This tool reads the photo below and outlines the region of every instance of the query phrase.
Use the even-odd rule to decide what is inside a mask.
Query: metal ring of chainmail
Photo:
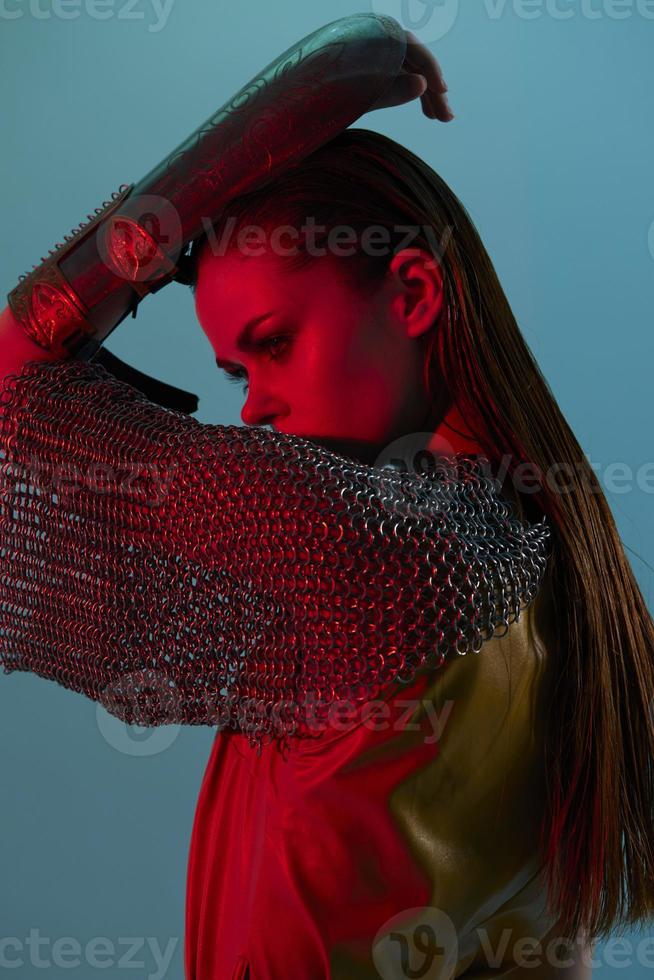
[[[132,725],[203,724],[244,731],[253,747],[276,737],[285,748],[291,735],[311,736],[335,701],[366,702],[392,683],[408,683],[420,667],[442,665],[449,656],[479,651],[483,642],[509,626],[536,594],[547,564],[547,518],[531,525],[518,520],[479,457],[449,456],[426,475],[355,463],[306,439],[261,428],[203,424],[185,414],[153,403],[141,392],[114,377],[99,364],[74,360],[29,363],[0,388],[0,660],[5,672],[28,670],[101,703],[111,714]]]

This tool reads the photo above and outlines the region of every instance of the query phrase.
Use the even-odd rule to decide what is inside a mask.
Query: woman
[[[539,931],[535,914],[540,894],[517,889],[494,915],[506,927],[519,907],[533,938],[584,934],[595,939],[615,927],[620,880],[628,882],[636,920],[651,904],[651,875],[641,861],[651,850],[629,846],[644,835],[652,848],[647,745],[651,745],[651,620],[624,555],[606,500],[519,331],[488,256],[465,209],[440,177],[422,160],[384,135],[350,128],[271,185],[228,206],[208,237],[195,240],[191,253],[198,320],[230,378],[247,383],[243,422],[305,436],[369,462],[384,459],[384,449],[408,434],[435,432],[427,446],[436,452],[478,453],[490,461],[494,473],[506,473],[502,492],[530,519],[547,513],[557,533],[538,609],[551,684],[546,696],[541,688],[538,638],[504,649],[493,640],[480,659],[490,672],[504,662],[517,670],[512,690],[509,671],[503,676],[497,718],[530,689],[540,695],[547,724],[531,743],[536,715],[515,720],[513,753],[498,758],[477,827],[469,814],[475,795],[468,785],[455,805],[452,790],[444,796],[462,827],[460,839],[450,823],[448,846],[458,854],[452,868],[465,884],[462,902],[467,916],[505,888],[522,827],[535,850],[538,827],[546,876],[560,920],[551,930]],[[478,676],[469,659],[464,664],[470,712],[481,757],[466,759],[473,785],[502,728],[486,729],[492,680]],[[506,851],[484,824],[503,779]],[[433,846],[427,862],[441,883],[442,908],[451,913],[457,902]],[[238,326],[272,309],[275,313],[256,328],[256,344],[244,352],[238,348]],[[334,255],[325,244],[330,229],[348,228],[359,245]],[[200,802],[200,816],[214,787],[224,747],[217,743]],[[361,246],[365,228],[387,229],[390,247],[366,251]],[[444,831],[443,816],[431,796],[429,831],[437,842]],[[324,234],[302,248],[309,215]],[[589,975],[588,959],[577,946],[576,976]],[[409,247],[392,247],[405,240],[407,228],[419,232]],[[559,975],[552,961],[533,976]],[[275,230],[287,229],[276,250],[272,246]],[[468,865],[462,856],[467,844],[475,852]],[[609,589],[606,568],[618,573]],[[444,704],[443,688],[429,694]],[[447,731],[441,743],[441,762],[447,750]],[[440,777],[429,775],[434,796]],[[496,925],[491,917],[483,922],[491,934]],[[633,633],[633,623],[643,623],[644,633]],[[531,763],[519,776],[519,760]],[[466,770],[461,754],[454,764]]]
[[[83,424],[89,455],[116,463],[101,436],[110,432],[128,460],[177,466],[159,509],[142,506],[142,489],[153,490],[152,472],[120,493],[130,535],[110,525],[117,512],[82,485],[76,500],[76,544],[90,541],[101,550],[104,533],[127,547],[116,553],[112,571],[146,587],[143,620],[132,606],[101,593],[108,637],[117,636],[121,616],[128,617],[133,637],[163,623],[154,644],[172,636],[183,579],[211,570],[202,616],[213,602],[211,619],[198,620],[197,644],[207,635],[227,650],[217,676],[234,678],[234,688],[324,695],[342,677],[346,719],[321,711],[301,717],[303,735],[281,752],[279,740],[251,749],[256,714],[217,734],[200,795],[189,858],[186,965],[188,977],[583,976],[590,974],[583,948],[621,923],[635,924],[653,913],[652,720],[654,626],[629,566],[602,491],[522,338],[489,258],[463,206],[430,166],[392,140],[367,130],[345,130],[263,189],[234,199],[221,214],[212,234],[194,241],[183,274],[194,289],[198,319],[219,361],[249,388],[242,416],[249,430],[205,426],[148,402],[99,367],[79,363],[37,365],[5,384],[1,400],[3,441],[17,466],[27,460],[29,448],[47,466],[58,461],[51,447],[70,420]],[[192,698],[214,660],[200,657],[199,672],[174,657],[158,693],[169,720],[217,723],[217,712],[203,714]],[[147,664],[139,664],[138,684],[120,677],[109,692],[86,680],[81,690],[124,714],[124,700],[138,700]],[[449,611],[447,642],[438,661],[424,654],[437,635],[427,613]],[[332,254],[329,230],[346,225],[357,247]],[[70,685],[80,680],[76,646],[54,679]],[[260,254],[247,253],[238,230],[259,227],[264,241]],[[388,247],[363,247],[364,233],[372,227],[389,229]],[[478,642],[482,592],[485,614],[505,629]],[[378,466],[388,457],[429,470],[419,476]],[[4,653],[4,665],[54,676],[49,664],[28,667]],[[501,500],[511,500],[521,522],[507,531]],[[161,582],[170,601],[154,611],[147,601]],[[154,570],[148,580],[130,555],[142,553]],[[326,230],[307,243],[307,218]],[[575,941],[562,953],[550,940],[565,936]],[[455,467],[443,475],[438,466],[454,453]],[[297,249],[279,247],[282,226]],[[284,701],[274,719],[286,735]],[[545,561],[544,517],[553,539]],[[447,568],[434,593],[432,569]],[[231,229],[226,250],[213,247]],[[406,226],[419,232],[407,246]]]

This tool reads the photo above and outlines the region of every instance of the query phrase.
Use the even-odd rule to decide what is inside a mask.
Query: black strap
[[[100,347],[91,359],[106,369],[118,379],[132,386],[142,392],[152,401],[163,407],[193,415],[198,409],[199,398],[195,394],[160,381],[130,366],[104,347]]]

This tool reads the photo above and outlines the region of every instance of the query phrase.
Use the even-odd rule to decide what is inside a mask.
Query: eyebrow
[[[237,349],[243,352],[251,351],[255,345],[252,339],[252,333],[258,324],[273,315],[276,311],[269,311],[250,320],[244,327],[237,337],[236,345]],[[233,362],[216,357],[216,365],[223,370],[239,366]]]

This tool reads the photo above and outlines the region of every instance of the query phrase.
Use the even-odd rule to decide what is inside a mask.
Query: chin
[[[336,454],[348,457],[358,462],[370,465],[376,462],[382,448],[376,443],[362,439],[357,439],[350,436],[336,436],[324,434],[318,435],[304,435],[303,437],[311,440]]]

